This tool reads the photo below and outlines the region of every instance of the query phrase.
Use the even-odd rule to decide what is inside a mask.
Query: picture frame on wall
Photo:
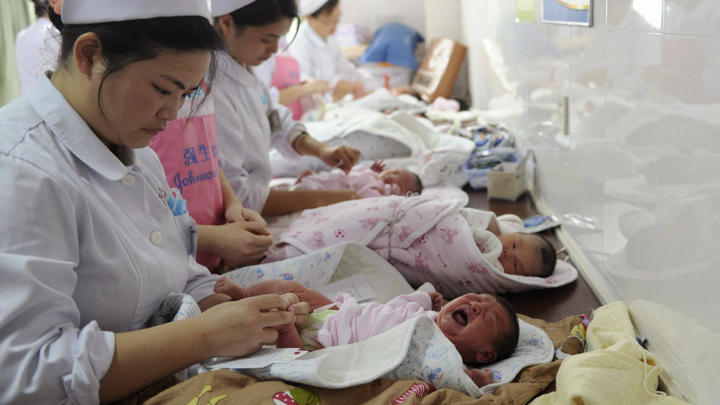
[[[549,23],[560,24],[591,27],[593,20],[593,0],[542,0],[542,22]]]

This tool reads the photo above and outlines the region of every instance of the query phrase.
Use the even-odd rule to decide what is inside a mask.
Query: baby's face
[[[493,296],[485,294],[466,294],[446,304],[439,312],[436,323],[446,337],[453,343],[465,362],[473,363],[477,362],[484,363],[493,361],[497,355],[492,343],[511,329],[510,319],[502,306]]]
[[[410,171],[403,169],[388,169],[381,172],[378,176],[379,180],[386,184],[394,185],[393,190],[393,194],[404,195],[410,192],[417,192],[415,176]]]
[[[542,255],[541,253],[542,243],[540,239],[532,235],[521,233],[511,233],[498,236],[503,246],[503,251],[499,258],[506,274],[526,276],[539,276],[542,269]]]

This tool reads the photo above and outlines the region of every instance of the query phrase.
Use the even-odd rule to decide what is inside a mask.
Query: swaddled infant
[[[389,196],[388,197],[348,201],[330,206],[306,211],[282,233],[273,251],[264,261],[269,262],[295,257],[344,242],[357,242],[371,249],[396,268],[412,286],[417,287],[428,281],[446,298],[454,298],[467,293],[502,293],[506,291],[520,291],[535,287],[527,283],[541,281],[524,279],[549,276],[554,273],[557,264],[554,249],[550,242],[538,236],[517,232],[524,229],[523,221],[515,216],[503,216],[498,219],[493,212],[457,207],[458,201],[420,196],[411,197]]]
[[[519,325],[516,314],[511,304],[502,298],[484,294],[466,294],[442,306],[442,296],[438,293],[417,292],[412,294],[399,296],[386,304],[372,303],[357,304],[353,298],[342,293],[336,298],[334,307],[308,315],[308,323],[299,333],[291,324],[279,328],[278,347],[317,349],[362,341],[387,331],[409,319],[425,314],[432,319],[444,335],[456,348],[464,362],[473,364],[494,362],[509,357],[517,345],[519,337]],[[216,283],[215,292],[225,294],[236,300],[258,295],[294,293],[301,301],[308,303],[313,311],[334,303],[316,290],[309,289],[296,282],[280,280],[267,280],[245,289],[224,276]],[[464,370],[479,388],[493,382],[493,374],[490,369],[472,369]]]
[[[506,274],[541,277],[546,278],[553,274],[556,263],[556,252],[550,241],[540,235],[517,232],[502,234],[497,218],[493,217],[491,220],[487,230],[496,235],[502,244],[502,253],[498,258]],[[485,247],[480,243],[476,242],[481,253]]]
[[[308,170],[299,176],[291,190],[321,190],[352,189],[363,198],[368,198],[392,195],[406,195],[410,193],[420,193],[423,187],[420,179],[416,174],[404,169],[386,169],[382,160],[376,160],[370,168],[355,166],[347,173],[339,169],[326,172],[317,173],[312,170]]]

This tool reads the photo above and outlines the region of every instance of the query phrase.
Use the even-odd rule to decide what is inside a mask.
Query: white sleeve
[[[213,290],[216,283],[220,276],[214,274],[210,274],[207,268],[199,264],[191,257],[189,257],[189,275],[183,293],[190,295],[199,303],[199,302],[208,297],[215,294]]]
[[[3,298],[0,308],[0,388],[0,403],[71,403],[75,404],[98,403],[99,383],[109,368],[114,355],[115,346],[114,333],[101,331],[94,321],[80,328],[80,311],[72,297],[78,280],[74,268],[79,260],[79,240],[73,200],[62,186],[48,175],[25,161],[2,155],[0,159],[0,170],[8,175],[0,177],[0,187],[4,190],[2,200],[5,209],[0,210],[0,223],[5,231],[0,234],[0,294]],[[23,206],[22,210],[7,208]]]
[[[280,95],[279,90],[277,87],[269,87],[268,89],[271,97],[272,102],[276,104],[279,104],[279,99]]]
[[[309,79],[323,79],[322,77],[318,77],[318,70],[315,66],[317,58],[322,58],[318,54],[319,50],[315,49],[307,43],[306,45],[307,40],[296,38],[295,42],[290,45],[288,51],[292,57],[296,59],[300,67],[301,77],[301,81],[305,81]]]
[[[271,142],[271,146],[279,151],[283,155],[287,157],[299,157],[301,155],[293,149],[293,143],[302,133],[306,133],[306,128],[303,123],[294,120],[292,111],[288,108],[279,104],[275,104],[274,107],[278,111],[282,124],[283,129],[272,134]]]
[[[328,41],[328,46],[332,46],[333,57],[336,61],[337,70],[335,73],[335,81],[342,79],[348,81],[358,81],[361,79],[360,75],[355,66],[343,53],[336,41],[329,42]]]
[[[259,211],[260,213],[270,191],[260,178],[250,176],[249,172],[244,168],[246,148],[244,138],[245,134],[241,133],[242,125],[239,106],[233,105],[233,101],[237,102],[237,99],[225,94],[218,94],[229,90],[218,85],[215,101],[216,129],[219,149],[224,156],[220,159],[220,167],[223,171],[231,187],[244,207]]]

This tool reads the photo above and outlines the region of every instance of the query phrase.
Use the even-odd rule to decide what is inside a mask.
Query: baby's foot
[[[432,302],[432,310],[437,312],[441,310],[442,306],[442,302],[443,298],[441,294],[436,292],[431,292],[427,294],[429,294]]]
[[[475,369],[463,370],[473,381],[479,388],[481,388],[494,382],[494,378],[492,370],[485,368],[487,369]]]
[[[234,300],[240,300],[246,297],[246,293],[245,289],[233,281],[226,277],[221,277],[216,283],[214,290],[215,293],[220,294],[224,294],[230,296]]]

